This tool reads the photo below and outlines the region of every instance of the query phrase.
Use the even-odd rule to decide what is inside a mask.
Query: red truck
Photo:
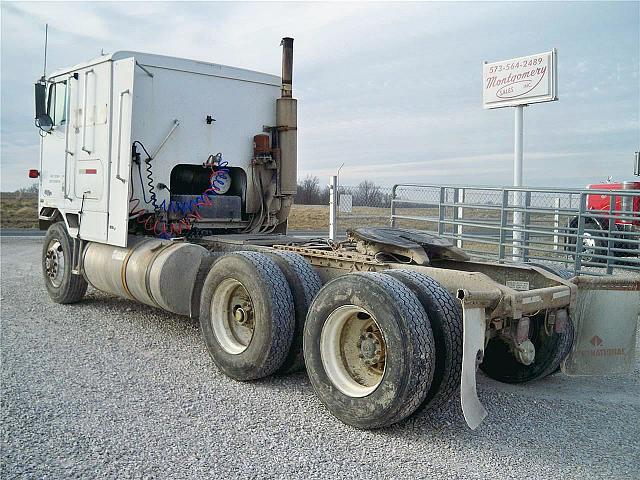
[[[640,193],[640,181],[622,181],[624,182],[590,184],[585,188],[599,192],[587,195],[586,202],[587,214],[584,221],[584,234],[582,263],[605,263],[606,259],[598,257],[607,255],[607,250],[611,216],[615,219],[611,229],[611,237],[617,240],[611,245],[613,255],[620,256],[636,256],[640,251],[640,246],[637,242],[640,237],[640,195],[631,195],[629,191],[634,191]],[[640,176],[640,154],[636,151],[634,174]],[[577,229],[579,222],[579,217],[573,217],[570,222],[570,228]],[[621,191],[618,195],[603,192]],[[575,244],[575,239],[570,239],[569,243]],[[576,247],[572,246],[568,248],[573,251]],[[612,198],[615,203],[611,209]]]

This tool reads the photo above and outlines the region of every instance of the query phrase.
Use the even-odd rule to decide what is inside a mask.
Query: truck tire
[[[314,298],[322,286],[321,279],[308,262],[300,255],[296,253],[276,250],[267,254],[278,266],[285,276],[293,296],[295,315],[295,325],[291,347],[282,367],[275,373],[284,374],[296,372],[304,369],[303,340],[304,325],[309,308]]]
[[[363,429],[370,429],[384,427],[400,421],[412,414],[424,401],[431,385],[435,362],[435,347],[430,322],[424,309],[411,290],[395,278],[379,273],[352,273],[333,279],[321,288],[310,308],[304,330],[304,357],[310,381],[320,400],[333,415],[346,424]]]
[[[255,252],[236,252],[221,256],[212,266],[203,285],[199,316],[201,331],[211,357],[219,369],[227,376],[242,381],[257,379],[270,375],[281,367],[289,351],[294,331],[294,311],[293,298],[285,276],[275,263],[266,255]]]
[[[72,241],[63,222],[56,222],[49,227],[46,233],[42,249],[42,270],[46,288],[51,299],[56,303],[65,304],[77,303],[84,297],[88,285],[86,280],[80,275],[72,274],[72,268],[73,250]]]
[[[606,259],[594,257],[591,255],[606,255],[606,249],[608,245],[606,229],[608,229],[608,223],[606,227],[602,226],[592,218],[585,218],[585,229],[598,230],[598,232],[585,232],[583,240],[583,247],[581,261],[583,265],[588,263],[595,264],[599,264],[606,263]],[[565,249],[574,253],[576,252],[576,239],[572,237],[567,237],[565,243],[570,244],[569,246],[565,246]],[[578,219],[574,218],[571,222],[570,227],[574,228],[578,228]]]
[[[550,364],[550,368],[538,378],[543,378],[549,375],[554,374],[560,371],[560,366],[562,362],[568,355],[572,349],[575,336],[575,329],[570,316],[567,325],[567,331],[561,336],[561,342],[556,350],[557,359],[554,359]],[[531,265],[537,266],[550,272],[566,280],[570,280],[571,278],[575,277],[575,273],[568,269],[542,263],[531,263]],[[558,366],[553,367],[556,363]]]
[[[209,256],[202,257],[198,270],[196,274],[191,292],[190,318],[198,321],[200,310],[200,305],[203,286],[210,269],[217,259],[219,258],[220,254],[211,252]]]
[[[535,347],[535,359],[531,365],[525,365],[517,361],[506,342],[498,337],[491,338],[485,349],[483,361],[480,365],[480,369],[491,378],[506,383],[522,383],[543,378],[557,371],[561,363],[569,353],[573,344],[574,334],[574,327],[569,317],[564,332],[560,333],[553,331],[549,334],[545,331],[544,318],[544,312],[531,319],[530,333],[529,338]]]
[[[398,279],[416,295],[426,312],[430,321],[435,343],[435,363],[433,381],[424,402],[420,406],[417,411],[428,410],[436,410],[447,402],[460,388],[463,348],[462,342],[463,336],[463,324],[461,304],[446,290],[436,281],[426,275],[411,270],[395,269],[388,269],[384,273]]]
[[[575,329],[571,317],[569,317],[564,331],[560,337],[560,340],[555,350],[555,356],[549,363],[549,365],[545,371],[541,374],[539,378],[543,378],[558,373],[561,369],[561,365],[571,351],[575,338]]]

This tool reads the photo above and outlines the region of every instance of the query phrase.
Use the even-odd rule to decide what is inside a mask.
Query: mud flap
[[[629,373],[632,369],[635,361],[636,336],[640,312],[640,279],[593,277],[579,277],[572,280],[578,287],[576,302],[572,310],[572,319],[575,327],[576,335],[571,352],[561,367],[563,372],[569,375],[600,375]]]
[[[475,430],[488,414],[485,408],[480,401],[477,394],[476,379],[477,364],[481,360],[484,353],[486,321],[484,308],[478,307],[466,308],[463,301],[463,352],[461,382],[461,403],[463,414],[468,425],[471,429]]]

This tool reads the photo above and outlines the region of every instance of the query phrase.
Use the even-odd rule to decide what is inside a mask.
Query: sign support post
[[[512,259],[516,262],[524,260],[526,248],[523,222],[524,194],[520,189],[523,185],[523,113],[524,107],[532,104],[558,100],[557,89],[557,50],[553,50],[538,54],[490,63],[485,62],[483,66],[483,108],[488,109],[507,107],[515,107],[514,161],[512,206],[513,210],[512,223]],[[501,242],[501,250],[506,246]]]
[[[517,105],[515,108],[515,127],[514,150],[514,172],[513,183],[514,187],[521,187],[523,182],[523,115],[524,105]],[[513,213],[513,236],[512,240],[513,248],[513,261],[517,262],[522,260],[523,255],[522,244],[522,233],[520,230],[522,227],[522,212],[517,209],[522,207],[522,196],[520,191],[514,191],[513,201],[515,209]]]

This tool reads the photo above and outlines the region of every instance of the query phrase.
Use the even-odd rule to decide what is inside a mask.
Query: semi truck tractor
[[[604,183],[586,185],[586,189],[593,191],[585,197],[585,215],[582,219],[577,216],[569,219],[568,232],[578,233],[581,226],[584,236],[581,247],[582,262],[594,265],[607,263],[607,257],[620,256],[640,256],[640,198],[637,194],[640,189],[640,181],[625,181],[613,182],[609,181]],[[567,251],[576,252],[576,237],[571,236],[566,239]],[[634,174],[640,177],[640,152],[635,152]]]
[[[214,366],[233,380],[246,381],[305,369],[320,402],[342,422],[363,429],[384,427],[401,421],[420,411],[436,411],[457,395],[469,427],[476,428],[488,414],[476,393],[476,370],[500,381],[512,383],[536,381],[569,366],[571,357],[584,373],[627,370],[633,356],[640,295],[638,279],[582,279],[548,266],[513,265],[476,261],[447,241],[419,230],[383,228],[355,228],[343,242],[288,235],[287,220],[297,182],[297,103],[293,95],[293,38],[282,38],[282,75],[276,76],[217,64],[128,51],[106,55],[45,76],[35,84],[35,122],[41,137],[40,167],[30,175],[39,178],[38,220],[45,234],[42,252],[43,280],[52,301],[64,304],[81,302],[88,287],[198,320]],[[622,353],[620,358],[593,354],[587,341],[594,332]]]

